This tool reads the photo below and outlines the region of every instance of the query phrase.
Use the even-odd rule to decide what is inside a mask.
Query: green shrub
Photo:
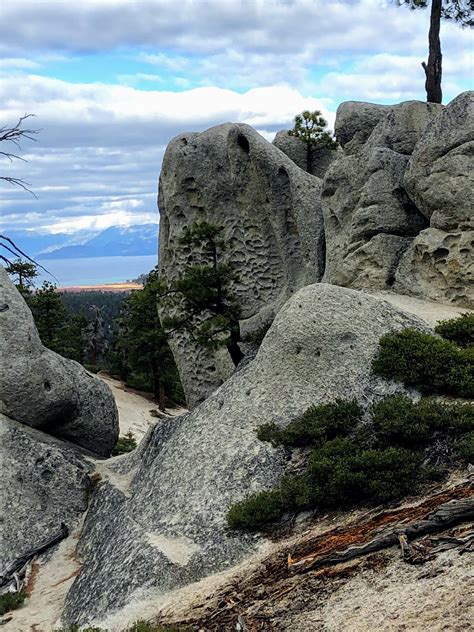
[[[459,456],[463,461],[467,463],[474,464],[474,432],[470,432],[460,439],[456,445],[456,451]]]
[[[407,329],[399,333],[386,335],[381,338],[379,352],[373,363],[373,372],[382,377],[403,382],[405,385],[415,387],[424,393],[438,393],[470,398],[474,396],[474,348],[460,349],[452,342],[411,329]]]
[[[134,435],[132,431],[128,431],[125,435],[119,438],[112,453],[113,456],[124,454],[133,451],[137,446],[137,442]]]
[[[233,505],[229,510],[227,516],[228,525],[232,528],[247,529],[255,529],[267,524],[275,522],[282,516],[285,510],[279,492],[275,490],[268,490],[249,496],[240,502]]]
[[[474,313],[463,313],[460,317],[453,319],[442,321],[435,327],[435,331],[444,338],[449,340],[461,347],[470,347],[474,346]]]
[[[469,404],[454,403],[447,405],[435,400],[424,398],[416,403],[404,395],[394,395],[386,398],[373,406],[370,412],[372,427],[376,435],[378,444],[384,446],[400,446],[410,448],[422,448],[432,441],[434,432],[456,436],[464,433],[474,428],[474,407]]]
[[[22,591],[18,592],[8,592],[0,595],[0,615],[4,615],[6,613],[19,608],[22,606],[26,598],[26,593]]]
[[[352,431],[361,419],[363,412],[356,400],[348,401],[338,399],[333,403],[316,406],[312,406],[303,414],[301,418],[288,424],[285,428],[280,428],[272,423],[261,426],[257,432],[258,438],[263,441],[268,441],[275,445],[302,446],[319,445],[324,441],[332,439],[338,436],[346,436]]]
[[[371,406],[367,421],[362,421],[362,410],[356,402],[338,400],[334,404],[312,407],[298,420],[282,430],[273,424],[263,425],[258,432],[259,438],[277,445],[308,446],[312,448],[304,474],[283,476],[273,489],[254,494],[229,508],[227,519],[230,527],[253,530],[275,522],[287,511],[298,511],[315,508],[347,508],[361,502],[381,503],[400,498],[409,493],[415,492],[420,482],[438,478],[441,471],[430,465],[430,458],[436,460],[436,450],[430,452],[427,448],[449,442],[447,457],[443,454],[444,462],[453,461],[453,453],[468,462],[474,460],[474,407],[471,403],[443,402],[428,398],[415,402],[403,395],[392,395]]]

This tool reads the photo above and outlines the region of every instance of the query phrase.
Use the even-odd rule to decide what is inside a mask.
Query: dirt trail
[[[52,632],[60,617],[67,593],[80,569],[80,565],[75,556],[76,545],[81,531],[80,525],[62,542],[39,561],[33,561],[33,571],[29,584],[30,595],[21,608],[1,617],[0,621],[8,621],[1,625],[2,632]],[[160,419],[152,415],[150,411],[157,409],[157,404],[150,399],[138,393],[126,390],[120,382],[107,376],[99,375],[98,377],[108,384],[112,391],[116,401],[119,414],[120,436],[131,430],[139,443],[150,426],[160,423]],[[180,408],[165,411],[171,416],[178,416],[187,410]],[[97,460],[98,469],[103,468],[107,461]]]
[[[120,437],[129,431],[133,431],[138,443],[150,427],[159,421],[157,417],[152,415],[151,410],[157,410],[158,406],[156,402],[150,397],[140,394],[123,386],[123,383],[106,375],[100,374],[97,376],[104,381],[111,389],[117,404],[119,415]],[[174,408],[164,411],[171,416],[178,416],[187,411],[183,408]]]

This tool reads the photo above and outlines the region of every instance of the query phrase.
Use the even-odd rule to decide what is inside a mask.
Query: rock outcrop
[[[290,135],[287,130],[282,130],[277,132],[272,144],[282,151],[289,157],[302,169],[319,178],[323,178],[330,165],[339,155],[339,150],[322,147],[311,147],[309,157],[306,144],[302,140]]]
[[[0,414],[0,441],[2,472],[2,486],[0,508],[1,536],[0,573],[12,562],[57,533],[63,522],[70,528],[80,519],[88,504],[88,497],[91,485],[89,475],[91,466],[78,449],[46,434],[10,419]]]
[[[396,277],[396,290],[444,302],[451,302],[474,307],[474,92],[465,92],[452,101],[428,126],[413,151],[405,175],[405,186],[411,198],[429,222],[429,227],[415,238],[401,261]]]
[[[114,399],[109,387],[74,361],[68,360],[44,347],[41,342],[31,313],[23,299],[9,279],[4,269],[0,266],[0,327],[1,331],[0,354],[2,359],[0,375],[1,412],[14,420],[75,443],[101,456],[109,456],[118,438],[118,414]]]
[[[324,180],[322,196],[326,241],[326,266],[324,280],[328,282],[358,288],[386,289],[393,285],[400,259],[412,241],[428,224],[428,219],[417,208],[405,190],[404,179],[410,155],[428,122],[439,113],[442,106],[413,101],[391,107],[349,102],[341,105],[336,117],[336,134],[344,150],[344,156],[331,165]]]
[[[62,620],[63,624],[82,624],[102,621],[107,628],[107,617],[132,602],[147,597],[158,602],[166,592],[232,566],[258,549],[265,541],[259,536],[228,533],[225,520],[228,507],[248,494],[273,485],[285,467],[285,451],[257,440],[255,429],[265,421],[285,425],[313,404],[332,401],[336,398],[355,398],[364,405],[403,388],[371,375],[371,363],[383,334],[408,327],[427,328],[426,323],[375,297],[356,291],[325,284],[315,284],[302,288],[281,309],[262,343],[255,360],[237,372],[194,411],[180,418],[157,424],[134,453],[117,462],[117,485],[112,479],[99,487],[88,513],[78,550],[85,562],[68,595]]]
[[[232,261],[241,279],[235,287],[244,319],[256,317],[263,311],[270,320],[289,295],[303,285],[319,281],[323,275],[325,258],[323,221],[319,199],[320,180],[304,172],[289,158],[250,127],[243,124],[224,124],[203,132],[180,135],[171,141],[165,153],[160,179],[159,201],[160,215],[160,272],[166,279],[175,278],[191,260],[192,253],[178,242],[184,228],[197,221],[208,221],[222,226],[227,247],[224,260]],[[192,407],[201,401],[231,374],[233,367],[226,350],[215,353],[196,346],[185,334],[173,336],[170,342],[178,367],[188,403]]]

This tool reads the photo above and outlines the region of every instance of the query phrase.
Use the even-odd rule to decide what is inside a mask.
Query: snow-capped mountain
[[[51,235],[53,244],[36,251],[35,257],[39,259],[66,259],[92,257],[156,255],[158,246],[158,224],[145,224],[144,225],[118,226],[109,228],[88,239],[83,243],[64,245],[60,247],[53,245],[58,243],[57,235]]]

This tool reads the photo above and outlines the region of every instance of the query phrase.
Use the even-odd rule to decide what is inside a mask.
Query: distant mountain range
[[[144,225],[116,226],[94,234],[81,233],[76,235],[58,234],[35,235],[28,231],[11,232],[7,234],[22,250],[35,259],[49,260],[54,259],[68,259],[92,257],[127,256],[156,255],[158,246],[158,234],[159,226],[155,224],[142,224]]]

